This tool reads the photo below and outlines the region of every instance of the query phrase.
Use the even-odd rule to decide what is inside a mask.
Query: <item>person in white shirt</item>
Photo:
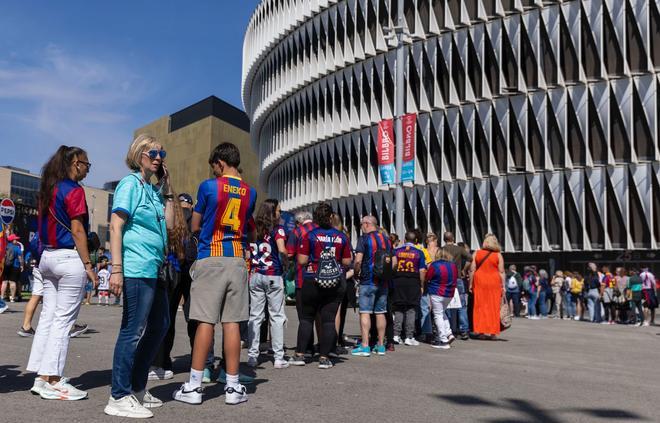
[[[107,305],[109,305],[109,296],[110,298],[109,289],[110,272],[108,269],[108,258],[105,256],[101,256],[99,266],[98,276],[99,280],[98,293],[98,306],[103,302]]]

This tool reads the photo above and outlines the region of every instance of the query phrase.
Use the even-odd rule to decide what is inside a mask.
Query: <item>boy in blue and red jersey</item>
[[[189,318],[198,322],[193,349],[190,379],[174,393],[174,399],[193,404],[199,404],[203,401],[201,385],[206,358],[213,340],[215,323],[222,322],[226,370],[225,403],[236,404],[247,401],[246,388],[239,383],[240,334],[239,323],[249,318],[247,277],[248,273],[246,261],[248,237],[254,238],[254,223],[252,216],[256,201],[256,190],[241,180],[238,168],[240,164],[240,152],[234,144],[226,142],[219,145],[212,151],[209,161],[215,175],[220,176],[205,181],[200,184],[191,224],[193,233],[200,230],[197,260],[191,271],[193,281],[191,285]]]
[[[414,337],[416,314],[416,309],[419,304],[425,278],[427,265],[423,252],[414,245],[417,234],[413,231],[408,231],[405,236],[406,244],[394,250],[397,264],[393,281],[391,296],[394,315],[394,334],[393,341],[398,344],[404,343],[410,346],[416,346],[420,344]],[[406,339],[402,342],[401,335],[404,320],[406,324]]]
[[[426,278],[426,292],[429,294],[435,322],[439,332],[438,338],[432,347],[442,349],[449,349],[451,343],[455,338],[452,333],[449,321],[445,312],[455,293],[459,273],[458,268],[453,261],[453,257],[444,246],[440,251],[438,260],[432,262],[427,271]]]
[[[378,231],[377,222],[375,216],[364,216],[361,222],[363,234],[358,240],[357,244],[355,262],[355,274],[360,279],[359,298],[359,306],[362,340],[362,344],[353,350],[350,354],[358,356],[370,356],[371,352],[369,348],[369,335],[371,328],[371,314],[376,314],[377,342],[373,351],[379,355],[384,355],[386,351],[384,341],[387,320],[385,314],[387,313],[388,281],[383,281],[373,275],[373,270],[376,251],[380,249],[392,254],[392,246],[388,237]]]

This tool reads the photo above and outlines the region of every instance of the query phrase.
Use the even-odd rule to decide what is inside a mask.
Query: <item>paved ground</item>
[[[427,346],[401,347],[384,357],[347,358],[330,370],[320,370],[313,366],[275,370],[269,362],[256,369],[257,383],[249,389],[252,393],[247,404],[232,407],[224,404],[222,385],[207,385],[204,403],[198,407],[169,401],[172,391],[187,378],[189,351],[181,312],[177,321],[179,335],[173,353],[176,358],[174,380],[150,384],[151,392],[168,402],[154,413],[159,421],[175,422],[225,420],[263,422],[351,421],[370,422],[410,421],[559,422],[592,421],[659,421],[657,395],[660,390],[660,372],[657,365],[660,340],[660,327],[638,328],[553,320],[538,321],[516,320],[500,341],[456,341],[451,351],[438,351]],[[14,304],[11,310],[0,316],[0,388],[1,400],[0,421],[12,422],[61,421],[119,421],[103,414],[102,410],[108,398],[111,360],[121,309],[114,307],[83,306],[80,319],[96,330],[71,342],[66,372],[77,386],[89,391],[89,399],[77,402],[45,401],[28,393],[34,375],[23,373],[32,340],[15,335],[22,315],[23,304]],[[296,324],[294,307],[288,307],[289,324],[286,334],[287,345],[294,346]],[[357,318],[350,310],[347,334],[357,334]]]

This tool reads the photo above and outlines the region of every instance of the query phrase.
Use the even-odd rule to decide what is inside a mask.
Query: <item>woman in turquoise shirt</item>
[[[150,417],[154,414],[148,409],[162,406],[162,401],[152,396],[146,389],[149,367],[169,326],[167,291],[157,283],[159,268],[164,261],[167,242],[167,229],[174,227],[173,200],[168,172],[164,160],[166,153],[156,139],[147,135],[140,135],[132,143],[127,154],[126,163],[133,172],[120,181],[115,191],[110,225],[112,264],[110,288],[115,295],[123,294],[124,298],[122,321],[113,356],[112,383],[111,396],[104,411],[110,415],[139,418]],[[152,175],[159,179],[155,185],[151,183]]]

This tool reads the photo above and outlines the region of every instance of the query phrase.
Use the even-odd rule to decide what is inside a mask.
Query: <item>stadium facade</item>
[[[631,260],[639,263],[656,260],[660,243],[660,0],[596,0],[580,1],[510,0],[404,0],[405,25],[411,36],[405,46],[405,112],[417,114],[415,149],[415,182],[405,187],[405,226],[456,233],[457,239],[477,249],[485,233],[495,232],[511,259],[552,257],[563,262]],[[362,214],[373,213],[387,230],[393,228],[394,188],[380,183],[377,148],[379,122],[393,117],[396,48],[386,37],[386,29],[397,23],[397,0],[263,0],[255,10],[244,37],[242,102],[251,121],[251,136],[261,162],[262,181],[270,195],[281,199],[286,210],[309,208],[320,201],[329,201],[355,235]]]

